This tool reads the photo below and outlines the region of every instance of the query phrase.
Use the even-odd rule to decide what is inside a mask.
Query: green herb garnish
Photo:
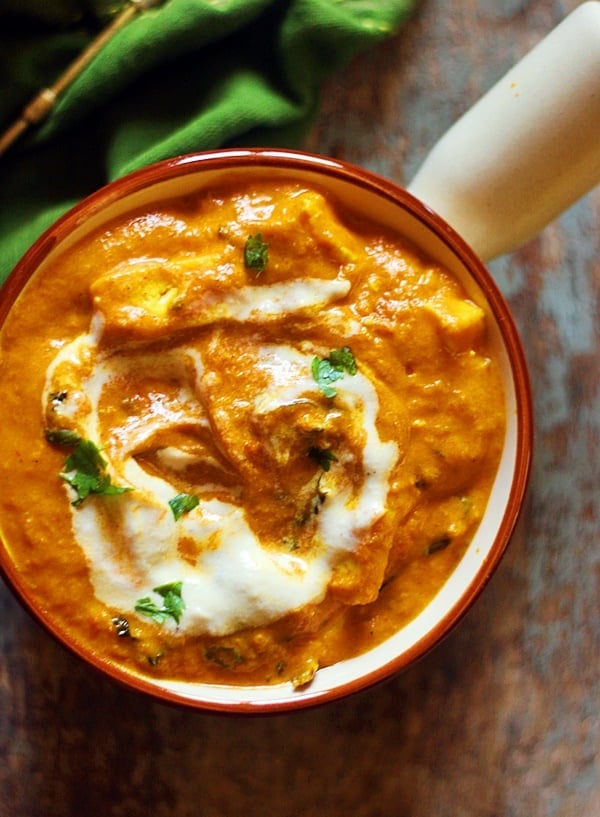
[[[330,470],[332,462],[337,462],[338,460],[337,456],[330,450],[320,448],[316,446],[311,446],[307,452],[308,456],[313,460],[321,467],[323,471],[327,472]]]
[[[246,268],[256,271],[258,273],[262,272],[266,268],[268,261],[268,244],[263,241],[261,232],[253,236],[249,236],[246,242],[244,250],[244,263]]]
[[[350,347],[346,346],[339,349],[333,350],[330,354],[329,359],[332,365],[343,370],[351,375],[355,375],[357,372],[357,367],[355,359]]]
[[[76,445],[74,450],[65,461],[64,467],[65,471],[59,475],[75,490],[77,497],[71,504],[78,507],[89,495],[94,494],[106,496],[122,494],[133,489],[126,487],[121,487],[113,484],[110,476],[106,470],[107,463],[102,456],[98,447],[92,442],[67,431],[58,431],[50,433],[54,440],[49,440],[64,445]]]
[[[346,374],[353,375],[357,374],[357,365],[353,354],[351,350],[347,345],[339,349],[333,350],[328,357],[324,358],[314,356],[311,367],[313,377],[319,388],[326,397],[331,398],[336,396],[338,390],[331,384],[344,377]]]
[[[135,605],[135,611],[142,614],[150,617],[155,621],[160,624],[164,623],[168,617],[172,618],[179,624],[182,612],[185,608],[185,604],[182,597],[182,581],[165,584],[154,588],[153,591],[163,598],[163,604],[159,607],[149,596],[139,599]]]
[[[199,498],[197,495],[184,493],[180,493],[170,500],[168,503],[172,511],[175,521],[176,521],[183,515],[198,506],[199,502]]]

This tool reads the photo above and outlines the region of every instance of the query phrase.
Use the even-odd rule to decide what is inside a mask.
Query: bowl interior
[[[395,673],[429,650],[465,613],[487,581],[505,549],[514,526],[526,487],[531,447],[531,405],[527,373],[521,346],[508,308],[483,265],[451,228],[412,196],[383,179],[331,159],[295,152],[268,150],[233,150],[183,157],[146,168],[102,189],[69,212],[36,243],[18,266],[1,295],[0,322],[28,278],[85,235],[130,210],[163,199],[199,192],[225,181],[260,172],[273,178],[284,177],[310,182],[331,193],[348,208],[403,235],[421,251],[450,270],[461,282],[471,298],[486,311],[494,352],[500,364],[504,384],[507,428],[503,453],[484,519],[458,566],[443,587],[416,619],[373,650],[319,671],[309,687],[295,691],[289,684],[270,686],[230,686],[148,680],[128,674],[74,643],[47,621],[26,595],[5,551],[0,553],[4,571],[13,587],[50,631],[89,662],[130,686],[166,700],[219,711],[260,712],[299,708],[356,692]]]

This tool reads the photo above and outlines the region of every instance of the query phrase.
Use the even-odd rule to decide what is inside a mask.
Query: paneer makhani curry
[[[31,591],[55,620],[98,654],[147,676],[237,684],[291,682],[298,687],[309,683],[317,669],[371,648],[414,618],[438,591],[460,559],[481,520],[497,468],[504,437],[504,397],[499,373],[488,344],[485,315],[448,272],[422,257],[402,239],[345,210],[320,191],[294,181],[252,181],[164,202],[123,217],[72,247],[27,285],[2,328],[0,434],[2,448],[0,514],[3,538]]]

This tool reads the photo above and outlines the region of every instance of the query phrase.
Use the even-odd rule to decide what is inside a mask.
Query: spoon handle
[[[442,137],[425,160],[408,189],[459,232],[484,261],[514,250],[535,235],[600,181],[600,1],[584,2],[513,68]]]

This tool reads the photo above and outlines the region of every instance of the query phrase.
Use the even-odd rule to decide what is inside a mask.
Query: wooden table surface
[[[130,694],[86,668],[33,624],[5,586],[0,584],[0,817],[224,817],[246,815],[389,817],[596,817],[600,816],[598,537],[600,434],[599,370],[600,358],[600,192],[598,188],[522,249],[490,265],[517,318],[530,366],[536,411],[536,451],[528,499],[516,535],[497,573],[470,613],[442,644],[410,670],[380,686],[333,705],[259,720],[184,712]],[[329,82],[309,148],[363,165],[401,183],[408,181],[428,149],[457,116],[578,3],[568,0],[421,0],[417,14],[398,36],[360,58]]]

